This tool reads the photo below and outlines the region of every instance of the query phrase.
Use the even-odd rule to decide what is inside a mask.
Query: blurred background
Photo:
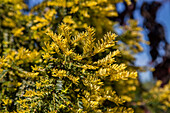
[[[136,55],[136,62],[135,62],[137,66],[147,66],[155,68],[153,71],[141,72],[139,77],[141,82],[152,82],[156,80],[160,80],[164,81],[162,85],[167,84],[170,78],[170,44],[169,46],[170,40],[170,1],[168,0],[140,0],[134,1],[136,0],[132,0],[132,5],[128,6],[124,3],[120,3],[117,5],[117,9],[119,13],[119,18],[117,19],[122,25],[127,23],[125,22],[130,18],[138,20],[138,25],[143,28],[142,32],[144,40],[148,41],[151,43],[149,45],[143,44],[142,45],[144,49],[144,51]]]
[[[116,63],[120,64],[123,63],[127,65],[127,70],[132,71],[138,71],[139,75],[139,79],[130,79],[127,81],[122,80],[113,82],[107,79],[105,85],[108,91],[114,89],[120,97],[126,100],[125,107],[131,107],[138,113],[142,110],[146,113],[169,113],[170,109],[170,34],[170,0],[92,0],[87,1],[92,1],[91,4],[85,0],[24,0],[24,3],[19,0],[13,1],[9,0],[0,1],[0,57],[8,54],[15,50],[20,52],[24,51],[23,47],[31,51],[36,50],[43,54],[40,50],[45,46],[44,42],[53,40],[45,34],[50,29],[55,33],[59,33],[57,28],[62,21],[71,28],[75,34],[85,30],[89,26],[94,27],[96,31],[95,38],[100,39],[102,35],[109,31],[115,32],[118,35],[115,40],[118,44],[112,48],[108,48],[107,52],[119,49],[121,52],[121,56],[115,57]],[[19,74],[17,69],[24,69],[25,71],[21,70],[22,74],[21,75],[32,70],[32,63],[27,63],[30,59],[24,58],[27,62],[21,65],[23,59],[16,59],[19,60],[16,64],[11,61],[10,67],[16,66],[16,69],[3,67],[0,67],[2,74],[0,72],[0,98],[4,99],[2,103],[0,100],[0,111],[3,102],[11,105],[3,108],[3,109],[12,110],[12,108],[16,109],[17,98],[25,93],[23,89],[28,89],[27,83],[33,89],[35,89],[35,81],[24,79]],[[102,58],[106,53],[103,52],[93,57],[93,60]],[[74,5],[70,7],[67,3],[71,1]],[[106,2],[106,4],[97,4],[96,1],[99,2]],[[77,53],[83,52],[77,47]],[[87,6],[85,7],[82,5],[84,2]],[[62,86],[63,83],[56,81]],[[14,86],[10,83],[14,81]],[[18,90],[14,89],[18,86]],[[11,97],[11,103],[9,100]],[[13,58],[15,53],[11,58]],[[16,74],[17,76],[12,76]],[[77,1],[79,2],[74,4]],[[9,61],[7,60],[3,62]]]

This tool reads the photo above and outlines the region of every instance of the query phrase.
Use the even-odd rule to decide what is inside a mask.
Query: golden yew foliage
[[[143,101],[136,99],[136,90],[139,86],[139,82],[135,78],[137,73],[133,70],[142,70],[141,68],[133,65],[134,55],[142,50],[142,49],[138,42],[144,42],[140,32],[142,29],[137,26],[137,21],[131,20],[124,26],[119,26],[123,31],[123,33],[115,39],[116,35],[107,31],[115,31],[113,26],[118,25],[119,24],[107,18],[117,16],[117,13],[115,5],[119,2],[123,2],[123,0],[47,0],[36,6],[31,9],[32,13],[25,15],[21,12],[27,7],[23,2],[23,0],[0,0],[0,67],[0,82],[1,86],[0,93],[0,110],[3,112],[50,112],[105,112],[134,112],[131,108],[127,107],[128,105],[133,106],[133,102],[138,106],[144,103]],[[169,102],[168,84],[165,88],[156,87],[157,91],[161,90],[161,95],[166,95],[166,99],[158,99],[163,106],[158,107],[168,112],[169,108],[168,102]],[[147,95],[152,95],[156,92],[151,93],[145,93],[143,98],[147,100]],[[152,101],[152,100],[146,102],[146,106],[150,106]],[[58,30],[58,26],[61,22],[66,23],[61,25]],[[130,4],[130,0],[124,0],[129,4]],[[88,28],[88,26],[92,26],[95,28]],[[94,30],[96,31],[96,35],[94,37]],[[78,32],[80,31],[84,31],[86,28],[86,32]],[[105,33],[106,34],[103,39],[102,37]],[[153,99],[157,99],[154,95]],[[119,42],[119,44],[114,43]]]
[[[32,21],[34,18],[34,16],[28,15],[24,15],[23,13],[25,9],[26,11],[27,5],[22,1],[24,0],[1,0],[0,3],[0,24],[0,45],[0,54],[1,56],[6,54],[8,53],[13,49],[17,50],[18,49],[22,46],[26,47],[24,48],[34,49],[39,47],[38,42],[37,45],[38,46],[35,46],[35,42],[37,42],[32,36],[33,32],[30,30],[30,26],[32,26]]]
[[[156,83],[156,85],[151,89],[150,90],[150,91],[143,93],[143,97],[144,99],[143,103],[145,103],[152,112],[167,112],[167,113],[170,112],[170,82],[164,86],[162,87],[161,88],[162,81],[158,80]]]
[[[110,20],[106,17],[113,17],[118,15],[115,7],[115,3],[119,2],[118,1],[106,0],[65,0],[54,0],[50,1],[48,0],[36,6],[32,9],[32,12],[37,12],[44,16],[46,18],[45,14],[49,12],[52,13],[52,11],[57,11],[57,19],[54,21],[58,23],[63,22],[70,26],[75,33],[78,33],[77,29],[78,30],[84,29],[89,26],[94,26],[96,30],[97,36],[99,36],[99,37],[109,31],[112,31],[113,21]],[[33,29],[39,28],[39,27],[38,23],[37,25],[33,26]],[[41,13],[37,11],[40,10],[44,11],[44,13]]]
[[[26,7],[22,0],[16,0],[14,1],[10,0],[6,0],[1,2],[1,8],[2,19],[1,17],[2,22],[2,26],[0,29],[2,36],[1,42],[4,42],[0,45],[1,47],[1,53],[10,52],[10,48],[13,49],[17,49],[23,46],[31,50],[35,49],[40,50],[43,45],[44,47],[44,41],[51,41],[51,38],[45,36],[44,34],[50,29],[54,32],[58,32],[57,27],[62,21],[71,28],[72,32],[76,34],[80,31],[84,30],[88,26],[93,26],[96,31],[96,35],[97,41],[103,35],[110,31],[114,31],[113,26],[118,24],[107,17],[114,17],[118,16],[115,5],[119,2],[123,2],[123,0],[65,0],[45,0],[40,4],[32,8],[32,12],[27,15],[22,14],[21,10]],[[125,32],[121,36],[116,39],[121,40],[121,44],[117,45],[114,49],[120,49],[122,53],[122,59],[117,61],[121,63],[122,61],[128,65],[128,69],[132,66],[134,69],[133,63],[132,63],[135,59],[133,55],[143,50],[142,49],[138,42],[143,42],[140,31],[141,31],[141,27],[137,27],[137,22],[134,20],[130,20],[128,24],[121,29]],[[15,24],[13,26],[4,24]],[[130,0],[126,0],[127,3],[130,3]],[[14,8],[18,6],[18,9]],[[37,13],[37,15],[33,14]],[[11,19],[11,21],[7,20]]]
[[[118,0],[62,0],[64,1],[58,0],[54,0],[50,1],[48,0],[32,8],[31,12],[35,12],[42,16],[41,19],[45,20],[44,17],[46,18],[46,14],[49,15],[48,12],[51,12],[52,14],[56,13],[57,17],[50,22],[48,23],[54,23],[50,25],[54,25],[61,22],[62,22],[68,25],[67,26],[71,28],[71,29],[74,34],[78,34],[78,31],[81,31],[87,28],[87,26],[93,26],[96,31],[96,35],[95,36],[97,40],[96,41],[100,40],[101,36],[105,34],[109,31],[111,31],[115,32],[113,28],[113,26],[121,26],[115,22],[108,18],[109,17],[111,18],[119,16],[116,10],[116,4],[124,1]],[[137,53],[142,51],[143,49],[139,43],[139,42],[143,42],[144,43],[146,41],[143,41],[142,36],[140,32],[142,30],[141,28],[137,26],[137,21],[133,20],[129,20],[126,26],[120,28],[124,32],[116,40],[120,42],[120,43],[112,48],[113,49],[119,49],[121,52],[121,58],[117,57],[117,61],[120,65],[120,63],[124,63],[129,67],[126,67],[133,71],[136,70],[145,70],[141,67],[138,67],[133,65],[134,59],[135,61],[134,55]],[[41,29],[45,26],[44,21],[40,22],[39,18],[38,17],[35,21],[35,25],[31,28],[36,30]],[[133,87],[138,87],[139,85],[138,81],[137,80],[133,80],[135,84],[133,84]],[[126,95],[127,98],[134,98],[134,96],[128,96],[122,92],[121,92],[120,96],[121,95]],[[119,86],[124,85],[124,83],[128,85],[125,87],[132,86],[127,84],[124,80],[123,85],[121,81],[119,85]],[[126,0],[127,3],[130,4],[130,0]],[[40,36],[39,34],[43,34],[44,33],[36,32]],[[97,56],[102,56],[103,53],[101,53]],[[44,13],[40,12],[39,11],[39,10],[44,11]],[[52,29],[57,29],[53,26]],[[44,25],[42,28],[41,25],[42,24]],[[126,92],[132,92],[130,90]],[[40,23],[37,23],[38,20]]]
[[[137,72],[129,72],[124,64],[116,64],[115,56],[120,53],[118,50],[116,50],[103,57],[102,59],[97,59],[94,63],[93,58],[96,54],[106,51],[108,47],[109,48],[115,46],[115,41],[116,35],[112,33],[106,34],[102,40],[95,44],[94,33],[94,29],[89,27],[88,27],[86,31],[79,34],[75,36],[71,33],[69,28],[65,24],[61,24],[59,28],[60,28],[61,34],[56,34],[49,30],[47,34],[53,39],[53,42],[46,42],[45,46],[42,53],[42,60],[39,54],[35,51],[31,52],[23,48],[19,49],[18,53],[15,52],[1,59],[1,68],[3,71],[5,70],[4,76],[7,75],[12,78],[12,76],[20,77],[23,78],[19,81],[14,81],[15,83],[6,84],[5,82],[1,85],[4,86],[3,90],[11,91],[17,94],[14,101],[10,96],[7,96],[5,91],[0,95],[4,98],[2,100],[4,111],[8,111],[12,102],[16,107],[16,112],[58,112],[125,112],[129,113],[134,111],[130,108],[127,108],[122,106],[125,100],[120,98],[116,93],[114,89],[108,91],[105,87],[105,82],[109,80],[109,82],[122,80],[126,80],[129,78],[137,78]],[[37,65],[28,65],[32,68],[30,71],[19,68],[22,65],[29,63],[36,64]],[[5,81],[6,77],[2,77],[1,82]],[[77,46],[83,52],[78,52]],[[5,89],[5,85],[11,85],[6,88],[10,89]]]
[[[77,34],[80,31],[84,30],[89,26],[93,26],[96,31],[96,33],[95,38],[100,39],[102,35],[106,34],[109,30],[115,32],[113,28],[114,25],[117,25],[117,23],[108,18],[113,18],[118,16],[118,14],[116,8],[116,4],[120,2],[123,2],[123,0],[61,0],[45,0],[44,2],[38,5],[37,5],[31,9],[32,13],[38,13],[38,14],[35,18],[34,23],[31,29],[37,31],[37,29],[41,31],[41,32],[34,32],[35,38],[40,36],[44,33],[40,33],[45,31],[48,27],[52,29],[55,33],[57,28],[56,26],[60,23],[62,22],[66,24],[71,28],[73,33]],[[137,21],[133,20],[130,20],[125,27],[121,27],[124,32],[118,39],[121,39],[122,43],[117,48],[121,49],[124,58],[133,62],[134,58],[131,54],[135,54],[143,50],[139,43],[140,42],[144,42],[144,41],[140,32],[142,30],[141,28],[137,26]],[[126,0],[127,3],[130,4],[130,0]],[[131,63],[127,61],[128,65]],[[44,29],[42,30],[39,29]]]

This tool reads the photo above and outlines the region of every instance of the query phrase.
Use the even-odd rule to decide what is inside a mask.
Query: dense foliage
[[[134,66],[135,59],[134,55],[143,50],[139,42],[144,42],[140,32],[142,29],[137,26],[137,21],[131,19],[126,23],[127,25],[122,26],[117,22],[114,21],[110,18],[116,18],[118,15],[115,5],[123,1],[119,0],[63,0],[45,0],[40,4],[32,8],[29,14],[25,14],[28,6],[21,0],[0,0],[0,7],[0,71],[0,111],[3,112],[84,112],[117,112],[115,113],[122,112],[129,113],[134,112],[134,110],[142,112],[146,109],[159,105],[158,109],[151,109],[154,113],[156,110],[168,112],[170,99],[169,97],[170,89],[169,83],[162,89],[158,85],[148,92],[143,90],[140,83],[137,78],[137,71],[144,71],[146,68]],[[116,27],[116,26],[124,32],[118,36],[112,32],[116,32]],[[127,5],[131,4],[130,0],[126,0]],[[158,101],[156,104],[153,102]]]

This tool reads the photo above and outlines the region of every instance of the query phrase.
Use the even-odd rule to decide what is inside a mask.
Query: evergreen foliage
[[[27,10],[27,7],[22,0],[0,0],[0,84],[0,112],[7,112],[74,112],[96,113],[101,112],[120,113],[132,113],[139,110],[143,111],[142,105],[149,109],[152,104],[152,98],[149,102],[148,96],[151,95],[154,100],[158,100],[158,103],[153,106],[160,105],[158,110],[168,112],[169,108],[169,84],[162,88],[158,86],[148,91],[143,91],[137,78],[137,71],[141,71],[145,68],[135,66],[134,63],[135,60],[134,55],[142,50],[140,44],[141,42],[145,43],[140,32],[142,29],[137,26],[137,20],[129,20],[126,26],[121,26],[116,22],[109,19],[109,17],[114,17],[118,16],[115,5],[119,2],[123,2],[123,0],[46,0],[32,8],[30,13],[27,15],[23,12]],[[116,36],[114,26],[118,25],[123,32],[120,36]],[[130,0],[124,0],[129,4],[130,4]],[[153,112],[157,111],[153,108]]]

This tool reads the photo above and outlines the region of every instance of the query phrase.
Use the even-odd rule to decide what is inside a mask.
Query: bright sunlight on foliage
[[[63,113],[131,113],[135,112],[140,113],[144,113],[146,108],[149,109],[155,113],[158,111],[161,113],[170,111],[170,97],[170,83],[161,88],[158,80],[157,85],[148,91],[142,89],[137,72],[141,71],[145,71],[150,68],[136,66],[134,65],[135,55],[143,50],[140,43],[149,43],[142,39],[142,28],[138,26],[137,20],[129,19],[126,25],[122,26],[117,22],[111,19],[118,16],[116,4],[124,1],[124,0],[46,0],[30,9],[29,14],[25,14],[29,9],[23,0],[0,0],[0,86],[0,112],[29,113],[36,112],[52,113],[56,112]],[[117,27],[123,31],[119,36],[115,34]],[[125,0],[125,2],[129,5],[131,4],[131,0]]]

